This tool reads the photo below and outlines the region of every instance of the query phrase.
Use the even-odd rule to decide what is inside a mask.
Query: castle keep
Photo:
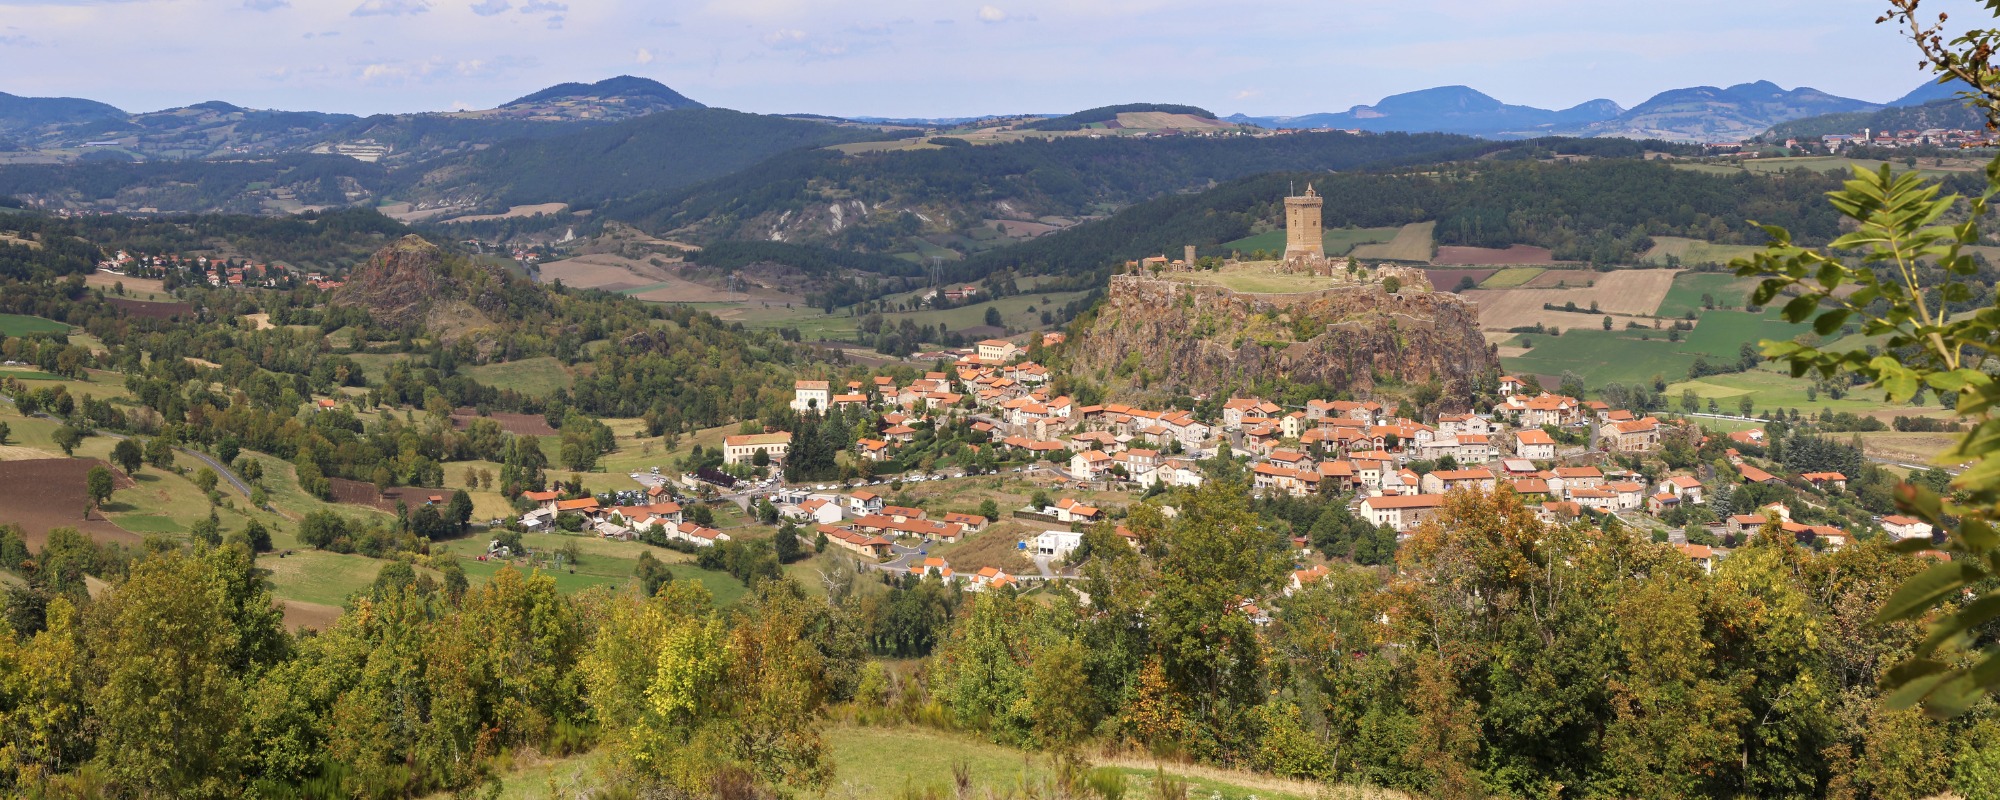
[[[1286,218],[1287,246],[1282,259],[1286,262],[1316,262],[1325,259],[1323,228],[1323,200],[1310,184],[1304,196],[1291,196],[1284,199]]]

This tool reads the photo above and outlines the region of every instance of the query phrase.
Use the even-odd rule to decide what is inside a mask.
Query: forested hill
[[[1313,181],[1324,200],[1327,228],[1392,226],[1435,220],[1438,244],[1494,247],[1527,244],[1551,248],[1558,259],[1613,263],[1634,259],[1651,246],[1650,235],[1678,235],[1732,243],[1761,243],[1764,235],[1745,220],[1787,226],[1804,242],[1824,242],[1837,234],[1835,214],[1817,199],[1840,185],[1837,177],[1803,171],[1776,176],[1721,176],[1678,169],[1660,161],[1606,160],[1567,164],[1526,161],[1483,161],[1414,173],[1276,173],[1241,179],[1198,194],[1169,196],[1134,206],[1109,218],[961,261],[953,267],[955,279],[970,279],[1001,269],[1017,268],[1028,273],[1080,274],[1143,256],[1175,252],[1190,243],[1220,255],[1219,245],[1251,234],[1254,225],[1282,220],[1282,199],[1292,187]]]
[[[361,262],[387,242],[409,233],[410,229],[369,209],[353,209],[282,217],[231,215],[196,215],[150,218],[132,218],[110,215],[64,219],[32,212],[0,211],[0,232],[42,244],[42,248],[12,247],[3,252],[43,265],[40,271],[9,271],[0,267],[0,274],[21,279],[88,272],[102,255],[124,250],[136,254],[205,254],[290,264],[304,270],[341,270]]]
[[[1864,129],[1876,131],[1924,130],[1928,129],[1981,130],[1985,125],[1984,117],[1966,106],[1962,100],[1953,98],[1912,106],[1890,107],[1875,111],[1821,115],[1779,124],[1771,128],[1762,139],[1780,143],[1790,138],[1816,140],[1828,134],[1857,134]]]
[[[653,192],[606,206],[602,214],[651,230],[684,232],[706,240],[749,239],[811,243],[878,252],[890,251],[910,234],[952,232],[988,218],[1013,219],[1089,215],[1171,193],[1200,189],[1253,174],[1281,170],[1316,171],[1389,167],[1481,156],[1511,145],[1446,134],[1352,134],[1324,132],[1263,138],[1055,139],[996,145],[854,155],[825,151],[791,153],[734,174],[679,190]]]
[[[588,206],[649,191],[682,186],[734,172],[785,151],[867,139],[881,135],[877,131],[719,109],[687,109],[550,138],[507,141],[477,153],[428,163],[401,177],[404,194],[419,194],[429,185],[447,186],[450,193],[479,196],[503,205],[551,202]]]

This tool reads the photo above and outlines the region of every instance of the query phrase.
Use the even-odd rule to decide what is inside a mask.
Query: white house
[[[1052,530],[1044,532],[1036,537],[1033,544],[1036,554],[1058,558],[1066,558],[1081,545],[1083,534],[1077,532]]]
[[[1882,526],[1886,532],[1899,539],[1932,538],[1934,531],[1933,526],[1920,520],[1908,517],[1891,515],[1882,518]]]
[[[1545,431],[1538,429],[1522,429],[1515,433],[1516,454],[1525,459],[1547,461],[1556,458],[1556,443]]]
[[[829,409],[831,396],[829,381],[817,381],[801,380],[795,382],[795,397],[790,406],[794,411],[803,412],[809,411],[824,412]]]
[[[1413,495],[1368,497],[1361,502],[1362,515],[1372,524],[1389,527],[1400,533],[1415,528],[1428,516],[1442,507],[1444,500],[1442,495]]]
[[[802,503],[798,507],[803,516],[813,523],[821,525],[832,525],[842,520],[844,516],[843,509],[840,504],[823,499],[809,499]]]
[[[771,462],[781,461],[787,454],[791,445],[792,435],[789,431],[772,433],[729,436],[724,439],[724,459],[727,464],[745,464],[752,463],[757,452],[763,451]]]

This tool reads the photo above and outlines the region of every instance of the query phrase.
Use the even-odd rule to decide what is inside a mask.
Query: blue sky
[[[0,0],[0,92],[90,97],[136,112],[218,99],[255,107],[371,113],[490,107],[553,83],[631,74],[654,78],[704,103],[751,111],[904,116],[1066,111],[1118,102],[1189,102],[1221,113],[1294,114],[1341,110],[1397,92],[1448,84],[1467,84],[1508,102],[1560,108],[1603,96],[1629,107],[1664,89],[1766,80],[1880,102],[1899,96],[1923,80],[1912,47],[1890,27],[1873,25],[1881,0],[1293,0],[665,0]],[[1973,0],[1931,1],[1962,19],[1978,14]]]

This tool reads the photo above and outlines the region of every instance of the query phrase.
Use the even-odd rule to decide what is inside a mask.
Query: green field
[[[1700,380],[1676,382],[1667,388],[1668,401],[1678,410],[1679,399],[1684,391],[1691,390],[1702,400],[1714,398],[1726,413],[1736,413],[1738,401],[1747,395],[1757,409],[1799,409],[1802,414],[1827,409],[1838,412],[1864,413],[1895,407],[1885,402],[1879,390],[1855,389],[1838,401],[1822,394],[1809,399],[1807,391],[1811,381],[1794,378],[1769,366],[1747,372],[1706,376]],[[1910,416],[1919,416],[1937,411],[1935,407],[1902,406]]]
[[[1677,319],[1690,312],[1700,315],[1705,311],[1701,300],[1704,294],[1710,295],[1718,309],[1735,309],[1744,307],[1758,280],[1751,278],[1743,278],[1727,273],[1704,273],[1685,272],[1678,274],[1656,313],[1661,317]]]
[[[1377,260],[1394,260],[1418,262],[1429,262],[1434,254],[1433,234],[1436,222],[1423,222],[1402,226],[1393,239],[1385,244],[1370,244],[1354,248],[1352,254],[1355,258]]]
[[[1359,245],[1389,242],[1396,237],[1399,229],[1395,227],[1375,228],[1342,228],[1323,231],[1323,245],[1328,256],[1346,255]],[[1223,249],[1246,256],[1252,252],[1261,250],[1273,254],[1282,254],[1287,244],[1286,232],[1281,229],[1257,234],[1221,245]]]
[[[1755,345],[1762,340],[1785,340],[1811,331],[1810,325],[1794,325],[1783,321],[1774,308],[1760,313],[1718,310],[1702,313],[1694,331],[1687,335],[1681,347],[1684,352],[1716,358],[1733,359],[1737,358],[1744,343]]]
[[[28,368],[13,368],[0,368],[0,378],[12,378],[27,381],[64,381],[62,377],[54,374]]]
[[[40,333],[59,333],[68,331],[70,326],[59,322],[38,317],[14,314],[0,314],[0,333],[9,336],[22,336]]]
[[[1642,262],[1650,265],[1667,266],[1669,256],[1676,258],[1681,265],[1715,264],[1725,266],[1736,258],[1744,258],[1762,250],[1760,246],[1718,244],[1682,237],[1654,236],[1655,246],[1642,257]]]
[[[1291,293],[1313,291],[1328,288],[1336,284],[1336,280],[1331,277],[1297,273],[1273,273],[1260,268],[1252,268],[1238,271],[1174,273],[1169,276],[1188,283],[1210,284],[1223,286],[1233,291],[1249,293]]]
[[[726,573],[700,569],[692,563],[692,556],[636,542],[617,542],[590,535],[523,533],[523,543],[536,553],[552,553],[572,542],[580,549],[581,563],[558,570],[544,566],[544,571],[552,577],[561,591],[570,592],[601,586],[617,589],[631,585],[640,553],[651,552],[655,558],[668,564],[675,580],[696,580],[713,595],[718,606],[733,605],[748,593],[742,583]],[[433,551],[455,555],[474,585],[487,581],[504,566],[506,562],[476,559],[486,551],[489,536],[476,533],[471,536],[434,545]],[[526,571],[528,566],[517,564],[517,568]]]
[[[1516,267],[1501,270],[1495,273],[1479,284],[1479,288],[1486,289],[1497,289],[1518,288],[1544,273],[1547,269],[1539,267]]]
[[[513,361],[464,368],[462,372],[468,377],[486,386],[511,389],[531,397],[547,397],[572,385],[572,376],[557,359],[550,355]]]
[[[1568,371],[1581,375],[1590,388],[1595,389],[1611,383],[1649,384],[1656,375],[1669,381],[1686,376],[1695,356],[1681,351],[1684,344],[1668,342],[1663,331],[1605,331],[1594,329],[1571,329],[1556,337],[1529,334],[1522,337],[1530,340],[1534,346],[1523,356],[1502,359],[1502,367],[1510,372],[1556,376]],[[1650,341],[1638,338],[1641,333],[1651,334]]]

